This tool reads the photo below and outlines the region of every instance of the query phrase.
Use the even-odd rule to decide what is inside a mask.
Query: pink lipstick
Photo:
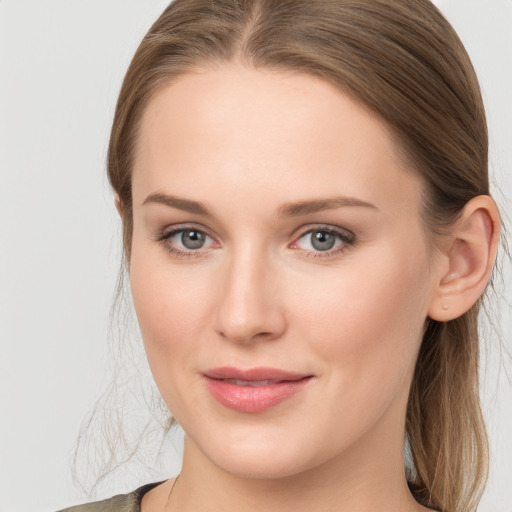
[[[300,392],[314,376],[294,373],[272,368],[256,368],[245,370],[229,367],[210,369],[204,373],[205,383],[210,392],[219,403],[231,409],[241,412],[261,412],[275,406],[280,403]]]

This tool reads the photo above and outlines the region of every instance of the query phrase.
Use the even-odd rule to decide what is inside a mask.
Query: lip
[[[262,367],[243,370],[232,367],[222,367],[207,370],[203,375],[207,389],[220,404],[228,408],[241,412],[252,413],[265,411],[279,404],[300,392],[313,379],[313,375],[291,372],[279,369]]]

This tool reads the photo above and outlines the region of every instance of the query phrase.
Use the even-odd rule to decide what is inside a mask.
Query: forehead
[[[207,194],[208,190],[221,191],[225,194],[252,195],[258,190],[270,198],[286,195],[287,200],[300,199],[306,194],[350,194],[372,202],[383,201],[386,194],[400,192],[418,198],[419,178],[402,170],[389,129],[383,121],[334,86],[316,77],[298,73],[268,70],[257,70],[234,66],[200,69],[182,76],[158,92],[150,101],[142,119],[136,153],[133,180],[134,203],[142,201],[147,195],[156,191],[180,189],[182,193]]]

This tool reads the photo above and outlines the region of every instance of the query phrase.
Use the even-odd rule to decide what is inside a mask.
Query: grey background
[[[109,378],[107,339],[109,310],[115,285],[119,254],[119,224],[104,174],[104,161],[114,103],[128,62],[145,31],[166,5],[167,1],[135,0],[0,0],[0,512],[51,511],[82,501],[84,496],[72,485],[69,464],[76,436],[86,412],[91,408]],[[485,96],[491,135],[491,167],[495,183],[493,192],[509,216],[512,193],[512,29],[512,0],[439,0],[437,1],[464,41],[477,69]],[[512,512],[512,387],[507,376],[512,366],[493,339],[487,344],[482,391],[491,440],[492,458],[491,478],[480,511],[485,512]],[[126,490],[151,478],[143,469],[110,483],[110,493]],[[504,349],[511,350],[512,315],[509,307],[504,307],[501,322]],[[505,296],[511,301],[510,271]]]

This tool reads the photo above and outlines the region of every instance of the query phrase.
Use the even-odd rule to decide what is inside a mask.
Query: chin
[[[304,464],[304,460],[299,460],[298,454],[276,453],[276,450],[269,452],[260,449],[259,453],[248,452],[248,453],[241,452],[223,453],[212,462],[219,468],[226,472],[241,478],[269,480],[287,478],[303,472],[311,468]]]
[[[245,429],[234,429],[235,432],[224,432],[205,439],[194,441],[188,436],[187,441],[202,453],[213,465],[226,472],[242,478],[259,479],[277,479],[284,478],[299,474],[325,462],[324,460],[320,460],[321,450],[315,450],[310,439],[295,439],[288,431],[278,432],[273,429],[264,429],[260,428],[256,432]]]

